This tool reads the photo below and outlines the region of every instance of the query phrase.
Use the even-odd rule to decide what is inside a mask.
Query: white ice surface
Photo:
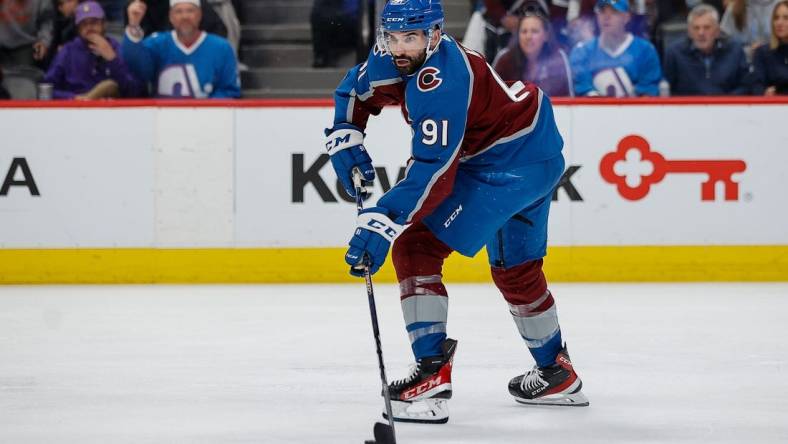
[[[0,287],[0,443],[360,443],[372,437],[372,426],[383,406],[364,286],[356,285],[274,286],[138,286]],[[528,407],[515,404],[506,391],[507,380],[533,365],[503,301],[492,285],[450,285],[449,336],[458,339],[449,425],[398,425],[398,443],[788,443],[788,284],[551,285],[557,299],[563,334],[592,406],[586,408]],[[403,376],[411,357],[394,284],[379,284],[376,292],[389,379]]]

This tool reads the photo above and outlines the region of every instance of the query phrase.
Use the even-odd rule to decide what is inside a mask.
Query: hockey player
[[[144,34],[140,25],[147,8],[144,2],[137,0],[132,0],[127,9],[129,20],[122,46],[123,57],[136,75],[147,83],[152,83],[154,95],[161,97],[224,98],[240,97],[240,82],[234,50],[226,39],[202,31],[199,27],[202,14],[199,0],[170,0],[169,19],[174,29],[170,32],[153,34],[143,40]]]
[[[353,275],[362,275],[359,264],[368,263],[371,274],[379,270],[393,241],[392,257],[401,293],[401,306],[416,363],[408,377],[389,384],[395,420],[441,423],[448,421],[447,399],[452,396],[451,371],[456,341],[446,337],[448,300],[441,273],[443,261],[453,251],[472,257],[486,244],[494,281],[508,303],[517,328],[536,362],[535,368],[510,380],[508,389],[517,401],[528,404],[588,405],[562,340],[554,301],[542,271],[542,259],[546,252],[547,220],[552,191],[563,172],[562,140],[557,129],[549,99],[534,85],[518,83],[509,89],[479,54],[464,48],[442,31],[443,11],[438,0],[390,0],[382,10],[378,42],[365,63],[352,68],[335,91],[335,114],[333,127],[326,131],[326,146],[339,179],[348,193],[355,196],[351,172],[357,168],[367,181],[375,179],[371,160],[362,143],[369,115],[377,115],[385,105],[399,105],[412,131],[411,155],[404,178],[358,216],[356,228],[345,257]]]

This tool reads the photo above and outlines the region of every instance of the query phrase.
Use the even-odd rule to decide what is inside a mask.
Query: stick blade
[[[393,428],[388,424],[377,422],[374,426],[373,433],[374,431],[375,442],[378,444],[396,444],[396,442]]]

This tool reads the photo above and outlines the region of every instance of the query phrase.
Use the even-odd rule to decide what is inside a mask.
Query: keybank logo
[[[600,165],[601,176],[607,182],[616,186],[620,195],[626,199],[634,201],[643,199],[650,191],[651,187],[659,183],[669,174],[692,174],[705,175],[705,181],[701,182],[701,201],[714,201],[716,197],[715,187],[719,183],[724,184],[724,200],[729,201],[739,201],[739,184],[733,180],[733,174],[744,172],[747,164],[742,160],[668,160],[658,152],[652,150],[647,140],[639,135],[628,135],[620,141],[615,151],[608,153],[602,158]]]
[[[334,173],[331,167],[327,166],[330,162],[330,156],[324,153],[317,156],[312,163],[308,163],[308,159],[304,153],[291,153],[291,203],[304,203],[306,199],[306,189],[311,188],[317,192],[320,200],[325,203],[335,203],[340,200],[355,204],[355,198],[348,195]],[[552,202],[567,199],[572,202],[582,202],[583,198],[573,180],[573,176],[581,169],[581,165],[569,165],[564,172],[552,194]],[[376,182],[384,194],[400,181],[404,179],[407,171],[405,166],[399,167],[396,175],[389,175],[386,168],[381,166],[375,166]],[[559,194],[563,195],[560,199]]]

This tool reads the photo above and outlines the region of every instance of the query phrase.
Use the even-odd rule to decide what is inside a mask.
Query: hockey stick
[[[389,424],[384,424],[376,421],[373,430],[375,439],[373,441],[367,440],[364,444],[396,444],[395,431],[389,390],[385,371],[376,306],[370,270],[369,256],[365,255],[362,259],[362,264],[354,267],[354,268],[363,270],[365,280],[372,326],[379,366],[383,397],[384,397],[387,416]],[[363,184],[363,178],[360,171],[356,167],[353,171],[353,180],[355,189],[357,210],[360,212],[363,208],[363,194],[365,194],[365,188]]]

